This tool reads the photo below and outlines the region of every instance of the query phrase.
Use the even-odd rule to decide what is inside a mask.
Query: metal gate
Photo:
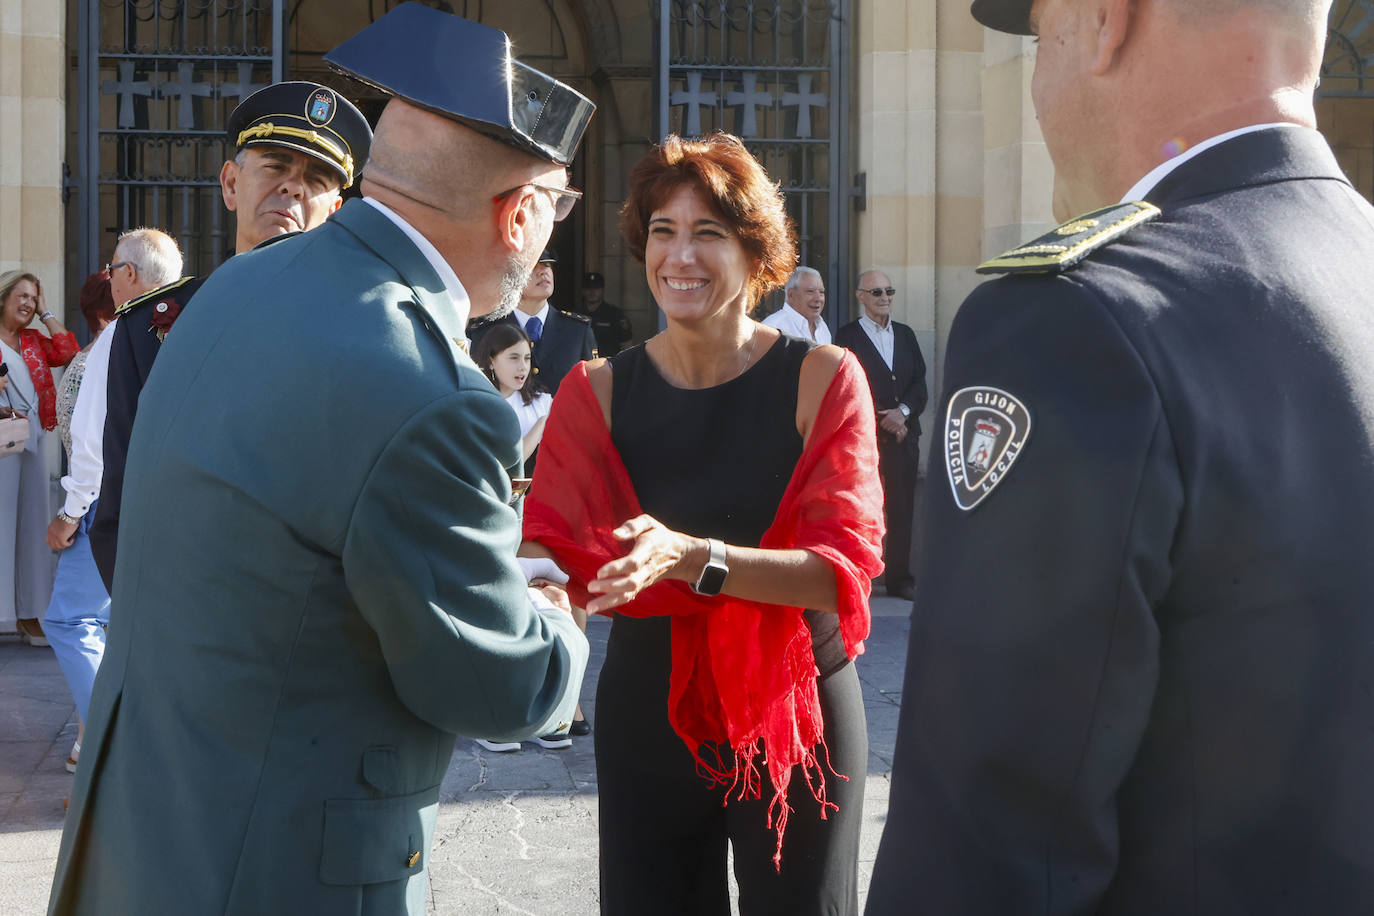
[[[658,135],[700,136],[720,129],[740,136],[784,190],[788,212],[798,230],[800,264],[817,269],[826,279],[828,293],[826,316],[832,328],[838,319],[837,304],[849,301],[840,291],[848,289],[850,270],[850,224],[848,151],[849,89],[849,0],[658,0]],[[783,302],[779,291],[759,311],[771,311]]]
[[[1317,97],[1347,98],[1352,97],[1374,98],[1374,0],[1335,0],[1329,13],[1326,48]]]
[[[76,178],[79,270],[87,272],[110,257],[118,233],[141,225],[161,229],[176,238],[184,251],[187,274],[206,274],[233,252],[232,218],[223,206],[217,177],[230,149],[225,136],[226,117],[244,96],[283,77],[285,0],[81,0],[78,39],[80,49],[79,152]]]

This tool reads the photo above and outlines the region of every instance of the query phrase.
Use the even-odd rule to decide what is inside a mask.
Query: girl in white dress
[[[532,367],[531,344],[524,332],[515,324],[498,324],[485,333],[480,340],[473,355],[475,361],[507,400],[519,418],[522,441],[522,457],[527,463],[540,442],[552,401],[550,394],[541,390]]]

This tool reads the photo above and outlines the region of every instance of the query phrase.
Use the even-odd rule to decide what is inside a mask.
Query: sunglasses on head
[[[547,192],[552,196],[554,207],[554,221],[559,222],[567,217],[577,202],[583,197],[583,192],[571,187],[560,188],[546,185],[535,182],[527,182],[494,196],[493,201],[497,202],[526,187],[530,187]]]
[[[893,287],[878,287],[880,288],[862,289],[860,291],[866,292],[875,297],[882,297],[884,294],[890,297],[895,295],[897,290]]]

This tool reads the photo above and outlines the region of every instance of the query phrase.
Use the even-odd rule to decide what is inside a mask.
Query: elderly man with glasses
[[[880,472],[884,487],[886,526],[884,585],[889,596],[912,600],[915,592],[911,563],[915,487],[919,456],[920,416],[927,402],[926,366],[913,329],[891,319],[892,301],[897,292],[890,278],[880,270],[869,270],[860,275],[856,296],[863,310],[858,319],[841,327],[835,334],[835,343],[853,351],[864,369],[873,394],[879,437]]]

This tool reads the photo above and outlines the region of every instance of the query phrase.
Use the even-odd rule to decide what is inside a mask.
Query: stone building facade
[[[624,255],[616,224],[628,168],[663,131],[724,128],[744,134],[786,189],[803,238],[803,262],[823,272],[830,294],[828,321],[837,326],[855,315],[854,278],[866,266],[887,271],[900,291],[894,314],[917,330],[936,390],[945,338],[960,301],[977,282],[976,263],[1050,227],[1052,170],[1028,96],[1035,50],[1032,40],[990,32],[973,23],[965,0],[426,0],[434,5],[508,31],[518,56],[577,87],[600,105],[572,174],[587,200],[557,231],[559,304],[570,304],[581,271],[594,269],[607,277],[607,299],[626,307],[640,339],[655,332],[658,320],[640,267]],[[136,224],[159,225],[183,241],[190,272],[205,273],[223,258],[233,236],[213,181],[224,155],[223,118],[243,94],[276,78],[312,78],[340,87],[374,117],[382,102],[324,68],[322,54],[397,3],[388,0],[0,0],[0,270],[22,265],[43,276],[53,310],[76,315],[71,299],[85,274],[107,261],[117,232]],[[1321,124],[1353,181],[1365,195],[1374,194],[1374,87],[1363,78],[1374,0],[1336,0],[1319,110]]]

